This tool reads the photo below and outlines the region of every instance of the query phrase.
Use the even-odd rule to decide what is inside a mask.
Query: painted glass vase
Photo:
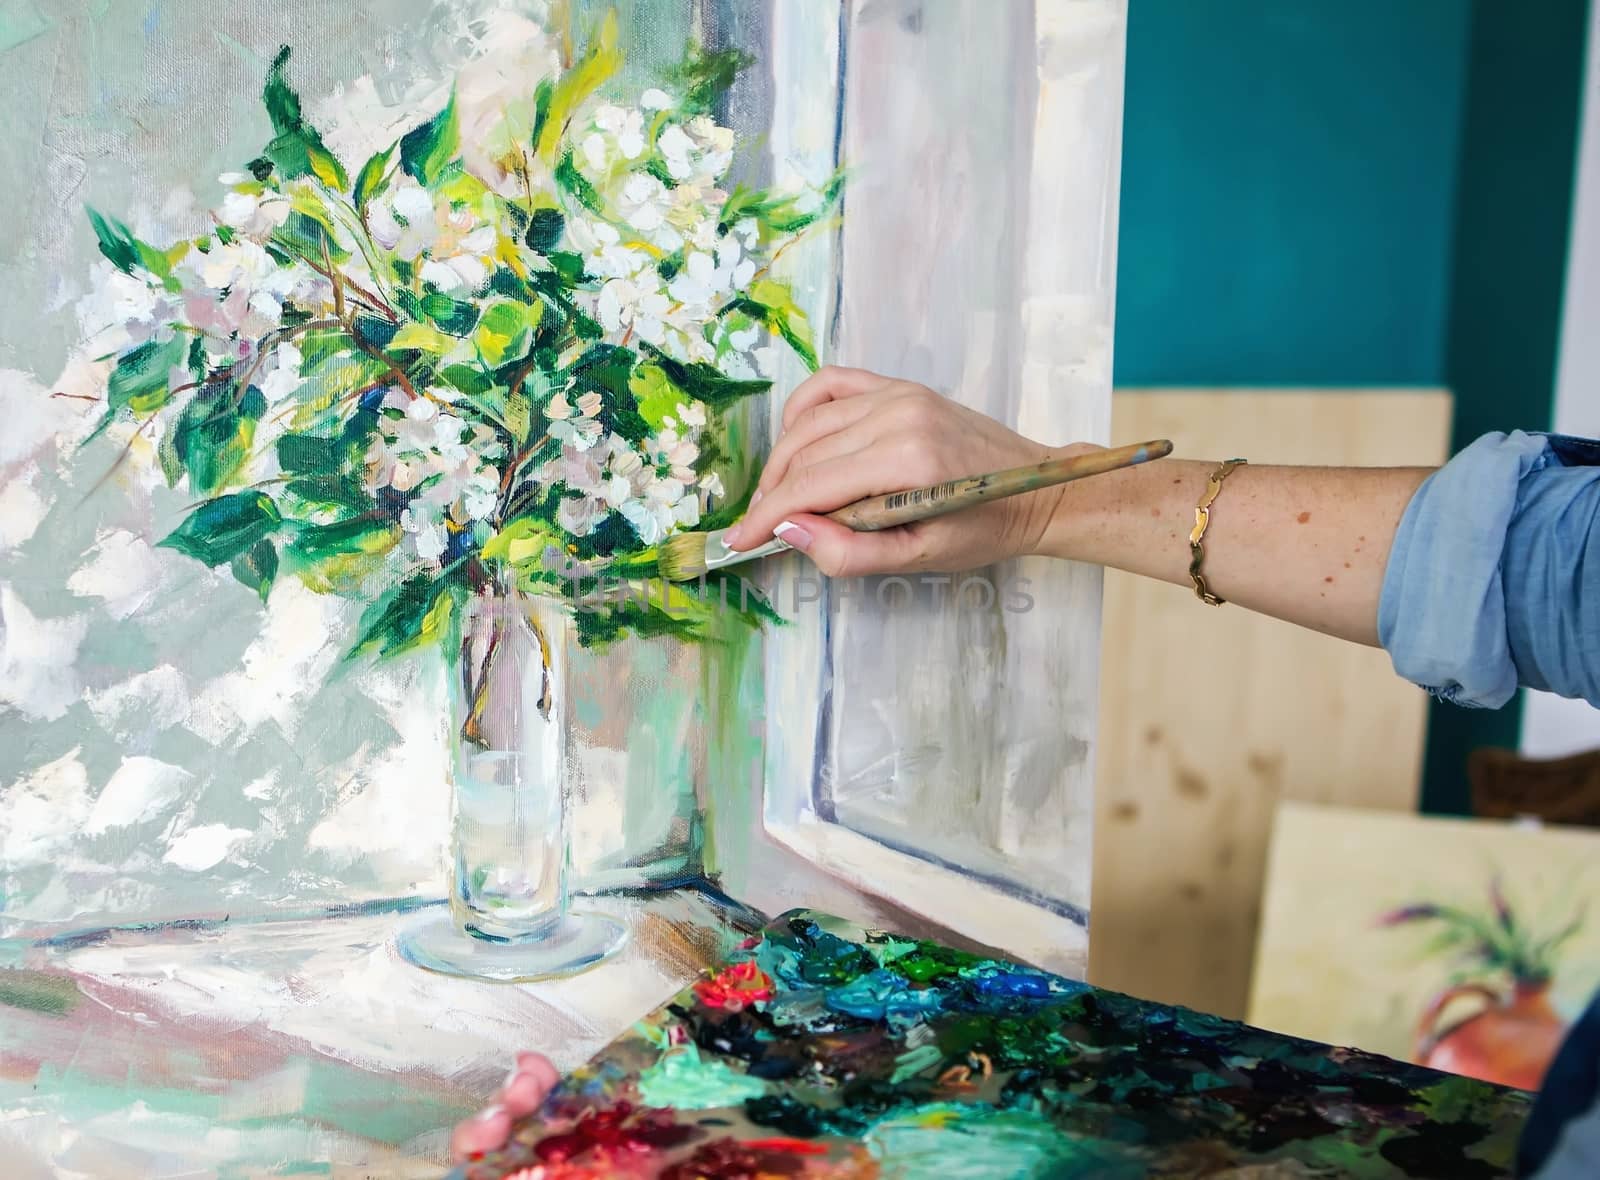
[[[575,642],[571,608],[559,601],[494,586],[472,598],[461,619],[460,645],[451,666],[452,816],[448,913],[427,913],[403,929],[400,939],[401,954],[416,965],[453,974],[508,980],[525,980],[573,973],[602,960],[622,945],[622,925],[601,914],[574,911],[568,906],[569,822],[575,779],[569,759],[568,659]]]

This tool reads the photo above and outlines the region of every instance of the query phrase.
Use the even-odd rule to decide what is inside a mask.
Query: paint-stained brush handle
[[[1144,443],[1108,449],[867,499],[826,514],[830,518],[857,532],[878,531],[906,524],[928,520],[988,501],[1048,488],[1085,477],[1133,466],[1169,455],[1173,448],[1169,440],[1155,440]]]

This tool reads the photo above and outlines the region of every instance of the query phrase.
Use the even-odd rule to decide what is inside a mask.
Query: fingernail
[[[749,502],[749,506],[753,508],[763,498],[764,494],[761,490],[757,489],[753,494]]]
[[[732,526],[724,533],[723,540],[725,547],[732,551],[739,551],[743,542],[744,524],[742,519]]]
[[[784,541],[792,547],[802,552],[807,552],[811,546],[814,538],[810,532],[802,527],[790,521],[784,521],[775,527],[773,531],[775,536]]]
[[[474,1122],[485,1123],[493,1121],[499,1117],[508,1113],[505,1107],[497,1104],[484,1109],[474,1117]]]

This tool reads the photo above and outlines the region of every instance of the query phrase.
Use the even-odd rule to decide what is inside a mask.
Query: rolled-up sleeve
[[[1482,436],[1422,484],[1405,512],[1392,547],[1379,606],[1378,632],[1398,674],[1443,698],[1462,705],[1495,708],[1506,703],[1520,685],[1583,699],[1600,708],[1600,444],[1589,440],[1517,432]]]

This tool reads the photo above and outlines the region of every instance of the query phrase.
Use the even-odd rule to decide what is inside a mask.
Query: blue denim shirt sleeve
[[[1600,442],[1558,436],[1515,432],[1482,436],[1422,484],[1404,514],[1390,554],[1378,614],[1379,637],[1399,675],[1461,705],[1498,708],[1521,686],[1548,690],[1600,706]],[[1591,591],[1585,612],[1584,589]]]

